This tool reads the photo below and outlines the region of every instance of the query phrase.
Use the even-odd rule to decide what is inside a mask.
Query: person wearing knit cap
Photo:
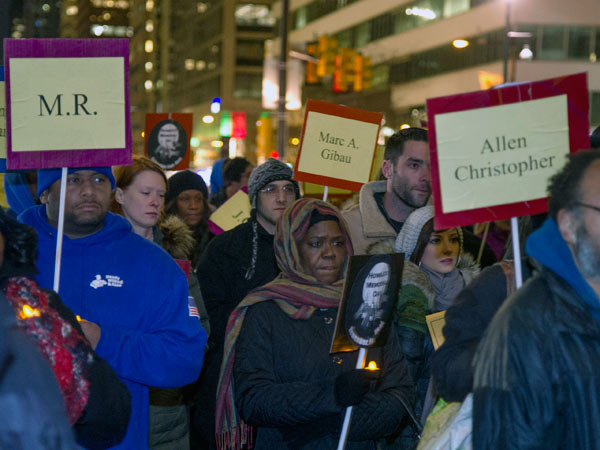
[[[212,211],[208,201],[208,189],[202,177],[191,170],[183,170],[172,175],[168,180],[168,186],[165,201],[165,210],[168,215],[175,215],[182,219],[192,231],[195,242],[191,257],[192,264],[192,268],[195,272],[202,254],[207,245],[214,235],[210,231],[208,225],[208,219]]]
[[[108,212],[115,180],[109,167],[71,168],[67,177],[59,293],[65,305],[82,318],[80,326],[92,349],[111,366],[131,394],[131,415],[124,439],[114,448],[131,449],[148,448],[149,410],[149,386],[176,388],[195,382],[201,369],[206,337],[190,298],[186,276],[173,259],[155,244],[133,233],[130,223],[122,217]],[[39,271],[36,280],[40,287],[52,290],[54,282],[61,170],[40,170],[38,176],[38,191],[42,205],[29,208],[19,216],[19,221],[35,228],[38,238],[37,267]]]
[[[247,221],[232,229],[215,237],[209,244],[201,259],[197,273],[211,325],[210,350],[206,357],[200,387],[201,391],[194,414],[194,425],[211,448],[215,448],[214,431],[215,399],[219,371],[223,354],[224,340],[227,322],[230,314],[249,291],[274,279],[279,272],[274,254],[273,239],[276,224],[286,208],[301,196],[298,185],[293,179],[293,171],[287,164],[270,157],[266,162],[255,168],[250,176],[248,184],[248,193],[252,207],[251,216]]]
[[[462,255],[462,229],[458,227],[442,230],[434,230],[433,220],[434,216],[434,207],[429,205],[414,210],[407,218],[395,241],[394,250],[398,253],[403,253],[406,260],[417,265],[426,276],[422,281],[422,290],[434,293],[426,299],[400,295],[396,320],[398,325],[395,329],[403,343],[403,350],[411,362],[411,372],[414,376],[418,394],[417,409],[423,423],[435,404],[437,395],[430,382],[430,366],[429,361],[433,352],[433,345],[427,331],[425,316],[448,308],[459,293],[479,272],[479,268],[468,254]]]

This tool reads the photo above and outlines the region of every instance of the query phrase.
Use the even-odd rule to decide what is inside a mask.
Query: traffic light
[[[306,84],[319,84],[320,78],[317,73],[318,64],[310,61],[306,62],[305,80]],[[318,56],[318,42],[308,43],[306,49],[307,54],[314,57]]]
[[[335,61],[338,45],[338,41],[327,36],[320,36],[318,42],[318,53],[319,61],[317,65],[317,75],[321,78],[327,75],[333,74],[335,70]]]
[[[274,150],[273,145],[273,121],[271,117],[268,113],[262,113],[256,123],[257,127],[256,143],[257,145],[257,156],[260,156],[264,158],[268,156],[270,152]]]
[[[333,88],[334,92],[347,92],[351,83],[354,81],[354,68],[353,63],[356,52],[354,49],[341,47],[336,57],[335,62],[335,70],[333,76]]]

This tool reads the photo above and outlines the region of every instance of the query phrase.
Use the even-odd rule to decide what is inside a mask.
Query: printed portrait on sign
[[[148,157],[167,170],[175,168],[184,158],[188,150],[188,137],[186,131],[180,123],[174,120],[170,119],[159,122],[152,130],[148,140]]]
[[[348,337],[357,345],[361,347],[370,347],[375,346],[387,324],[394,301],[389,289],[393,278],[391,259],[386,257],[388,255],[381,255],[371,259],[359,272],[351,288],[346,311],[346,326]]]

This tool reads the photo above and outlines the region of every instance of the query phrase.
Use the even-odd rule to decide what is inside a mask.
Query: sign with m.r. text
[[[131,163],[131,137],[129,111],[128,66],[129,54],[128,41],[124,39],[6,39],[4,45],[6,76],[7,139],[8,169],[21,169],[123,165]]]

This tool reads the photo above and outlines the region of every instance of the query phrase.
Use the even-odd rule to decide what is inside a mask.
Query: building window
[[[568,59],[582,59],[589,60],[591,51],[590,46],[592,42],[592,33],[593,29],[590,27],[570,27],[568,31],[569,32],[568,39]]]
[[[542,31],[540,59],[551,60],[559,60],[565,58],[565,27],[559,26],[544,26]]]
[[[269,5],[262,4],[242,3],[236,4],[235,13],[235,17],[237,28],[250,31],[271,31],[275,23],[275,19],[273,16]]]
[[[236,51],[236,64],[241,65],[262,66],[264,57],[264,40],[237,40]]]
[[[243,98],[260,99],[262,96],[262,74],[236,73],[235,80],[234,97],[239,98]]]
[[[600,92],[590,92],[590,123],[593,127],[600,125]]]

